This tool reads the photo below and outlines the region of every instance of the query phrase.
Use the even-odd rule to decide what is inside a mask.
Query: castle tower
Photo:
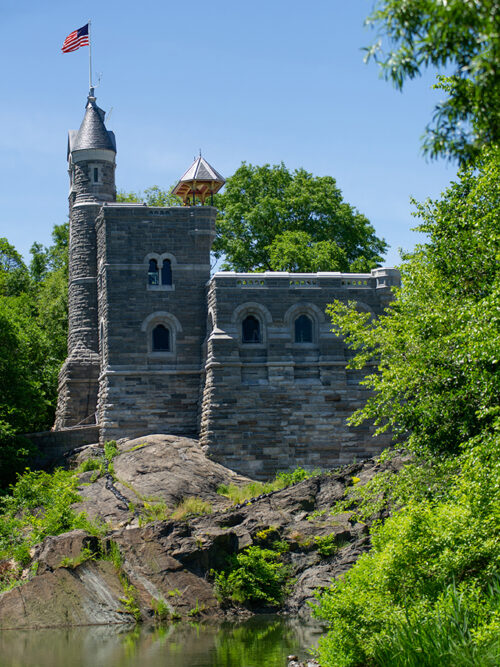
[[[149,207],[144,204],[103,204],[96,223],[98,259],[99,330],[102,367],[99,383],[98,418],[101,440],[139,436],[154,433],[166,433],[197,437],[200,387],[203,374],[203,345],[206,335],[207,310],[206,286],[210,276],[210,249],[215,233],[216,209],[210,206]]]
[[[86,106],[85,115],[79,130],[69,132],[67,156],[70,180],[69,209],[70,224],[68,309],[69,313],[68,356],[59,375],[58,402],[55,425],[56,429],[95,421],[100,366],[98,330],[97,261],[95,221],[102,204],[116,200],[115,170],[116,144],[114,134],[106,129],[104,122],[105,112],[97,106],[93,88],[91,87]]]

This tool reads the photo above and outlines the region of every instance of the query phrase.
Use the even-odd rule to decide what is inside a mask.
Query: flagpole
[[[93,95],[92,73],[92,62],[91,41],[91,20],[89,20],[88,23],[89,46],[89,87],[91,91],[92,95]]]

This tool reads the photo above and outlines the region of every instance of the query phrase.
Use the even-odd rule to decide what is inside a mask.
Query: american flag
[[[89,44],[89,25],[88,23],[77,30],[70,33],[66,38],[63,44],[62,49],[63,52],[66,53],[74,51],[81,47]]]

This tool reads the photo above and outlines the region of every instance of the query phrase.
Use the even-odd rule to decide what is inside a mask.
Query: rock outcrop
[[[104,476],[91,483],[93,471],[82,473],[81,501],[74,508],[84,510],[92,517],[101,517],[109,523],[109,532],[102,542],[80,530],[48,538],[34,550],[33,558],[38,564],[37,574],[22,585],[0,596],[0,628],[18,628],[129,622],[139,615],[144,619],[152,618],[160,600],[164,612],[181,616],[217,615],[223,613],[215,596],[210,571],[227,568],[228,557],[255,543],[264,547],[277,541],[286,542],[288,549],[283,557],[290,569],[294,584],[282,610],[295,615],[309,614],[314,590],[346,572],[370,544],[367,526],[353,521],[349,512],[332,516],[329,511],[355,480],[364,483],[382,468],[395,471],[403,464],[398,458],[382,466],[371,460],[317,476],[236,506],[216,491],[220,484],[240,484],[250,481],[207,459],[196,441],[172,436],[155,435],[135,440],[118,442],[119,454],[113,461],[115,492],[107,488]],[[142,513],[150,503],[160,502],[171,508],[187,496],[197,496],[212,504],[212,514],[187,517],[180,521],[166,519],[148,522]],[[82,551],[102,553],[103,544],[117,544],[122,558],[119,565],[100,559],[77,563]],[[330,555],[323,555],[317,550],[318,538],[329,537],[336,546]],[[76,456],[77,463],[96,452],[96,446],[91,445]]]

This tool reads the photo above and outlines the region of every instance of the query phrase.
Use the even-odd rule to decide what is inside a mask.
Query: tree
[[[291,173],[284,164],[259,166],[244,163],[227,182],[224,194],[216,195],[216,204],[219,210],[216,226],[216,237],[213,248],[215,256],[224,259],[223,268],[238,271],[256,271],[282,269],[308,271],[317,266],[324,270],[346,270],[354,262],[362,260],[363,264],[373,266],[382,260],[387,244],[376,236],[373,228],[367,219],[342,199],[342,193],[331,176],[315,177],[301,168]],[[317,260],[313,259],[315,252],[319,253]],[[301,257],[300,245],[304,244]],[[282,251],[287,257],[279,257]]]
[[[19,294],[27,290],[30,282],[29,273],[25,264],[21,256],[14,247],[10,244],[6,238],[2,237],[0,240],[0,296],[11,296]]]
[[[0,489],[5,488],[8,482],[14,481],[15,475],[25,464],[32,449],[27,441],[20,434],[46,428],[51,417],[51,395],[57,385],[57,370],[54,375],[52,365],[47,361],[50,357],[50,346],[47,337],[37,324],[28,293],[17,296],[4,297],[0,298]]]
[[[345,253],[333,240],[313,242],[310,235],[302,231],[287,231],[276,237],[268,248],[269,252],[271,269],[277,271],[301,271],[305,272],[328,271],[347,271],[349,267]]]
[[[350,419],[354,425],[371,418],[384,430],[390,426],[412,451],[455,452],[461,443],[488,428],[500,405],[500,275],[498,269],[500,258],[500,150],[485,148],[475,168],[461,168],[458,181],[451,184],[440,200],[417,205],[417,214],[422,220],[418,230],[429,234],[429,242],[419,246],[405,258],[401,267],[403,285],[385,315],[376,320],[370,320],[369,314],[358,312],[354,303],[347,305],[337,302],[330,308],[334,326],[357,352],[351,366],[361,368],[374,358],[379,360],[378,372],[367,375],[363,383],[376,392]]]
[[[57,396],[57,378],[59,369],[66,355],[67,347],[68,234],[68,223],[55,226],[52,234],[53,244],[47,248],[36,242],[31,249],[32,259],[28,270],[17,250],[5,239],[0,239],[0,489],[15,478],[15,473],[25,465],[31,450],[29,442],[19,434],[50,428],[53,422]]]
[[[180,197],[171,193],[171,189],[167,190],[162,190],[159,186],[155,185],[145,189],[144,193],[130,191],[128,193],[122,190],[118,191],[117,196],[117,201],[127,203],[145,202],[149,206],[178,206],[182,205],[182,201]]]
[[[392,0],[380,0],[366,22],[378,30],[379,38],[367,51],[367,59],[374,58],[381,66],[383,75],[401,90],[406,80],[419,76],[423,69],[430,67],[446,72],[451,68],[454,72],[449,76],[439,76],[437,87],[446,93],[447,97],[435,107],[433,121],[427,128],[423,146],[424,152],[433,158],[440,156],[466,163],[478,155],[482,146],[500,143],[500,0],[414,0],[410,1]]]

